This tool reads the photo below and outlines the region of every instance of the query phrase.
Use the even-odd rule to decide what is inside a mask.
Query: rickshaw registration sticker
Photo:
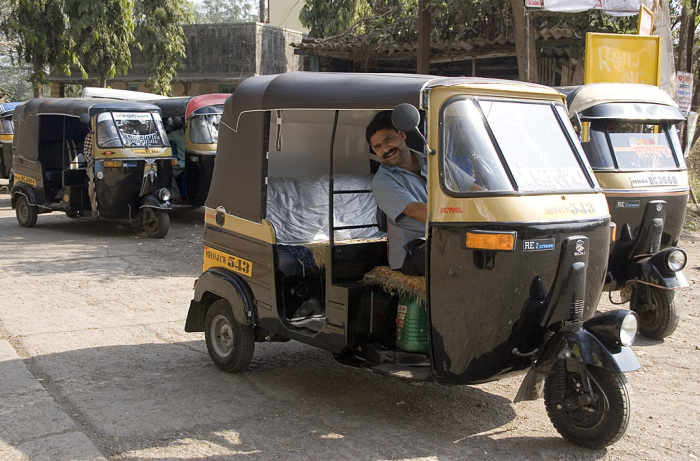
[[[211,266],[227,267],[233,271],[248,276],[252,276],[252,262],[209,247],[204,246],[204,258],[209,264]]]

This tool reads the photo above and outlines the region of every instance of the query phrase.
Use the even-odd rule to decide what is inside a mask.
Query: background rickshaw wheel
[[[545,406],[549,417],[557,431],[566,439],[575,444],[586,448],[597,449],[605,447],[619,440],[625,432],[631,418],[632,396],[631,389],[623,373],[592,366],[586,366],[591,376],[591,385],[593,389],[594,401],[586,405],[578,403],[586,394],[583,390],[581,374],[567,371],[563,380],[559,371],[547,375],[544,392]],[[563,402],[567,400],[572,403],[572,408],[564,408]],[[609,407],[606,412],[603,405],[606,398]]]
[[[236,372],[245,368],[250,362],[254,353],[255,341],[254,331],[250,326],[241,324],[235,320],[231,306],[227,300],[219,299],[212,304],[207,312],[205,320],[205,340],[210,357],[216,366],[225,372]]]
[[[152,209],[148,208],[145,210],[144,225],[144,230],[149,238],[163,238],[168,232],[170,224],[170,219],[168,213],[162,210]]]
[[[24,196],[19,196],[16,202],[16,215],[18,222],[20,226],[29,228],[34,227],[37,221],[38,211],[37,207],[29,204],[27,198]]]
[[[674,333],[679,323],[680,317],[674,300],[675,294],[674,290],[670,290],[646,286],[641,286],[637,283],[631,295],[630,302],[630,309],[637,313],[639,317],[639,333],[646,337],[659,340],[667,337]]]

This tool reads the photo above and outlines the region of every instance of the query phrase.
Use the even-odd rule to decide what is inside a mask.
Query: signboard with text
[[[594,33],[586,33],[584,83],[610,82],[629,83],[641,83],[659,86],[661,75],[661,36],[653,36]]]

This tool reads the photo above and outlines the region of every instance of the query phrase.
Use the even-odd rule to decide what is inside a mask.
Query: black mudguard
[[[240,324],[255,326],[257,322],[254,307],[254,300],[252,292],[246,283],[237,274],[222,268],[218,267],[209,269],[201,275],[196,283],[194,299],[191,301],[185,325],[185,332],[204,331],[204,324],[207,310],[214,301],[221,298],[226,299],[232,307],[234,317]]]

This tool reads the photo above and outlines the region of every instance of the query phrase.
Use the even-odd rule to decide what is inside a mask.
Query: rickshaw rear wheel
[[[555,428],[564,438],[577,445],[593,449],[603,448],[619,440],[625,432],[631,419],[632,399],[631,389],[623,373],[598,367],[586,366],[590,376],[591,392],[586,392],[581,374],[569,371],[559,371],[549,374],[545,380],[544,399],[548,415]]]
[[[254,353],[255,341],[254,331],[252,327],[240,323],[235,320],[231,306],[227,300],[219,299],[210,306],[207,312],[205,320],[205,340],[210,357],[216,366],[225,372],[236,372],[245,368],[250,362]]]
[[[29,204],[27,198],[24,196],[19,196],[16,203],[16,215],[18,222],[20,226],[29,228],[34,227],[37,221],[38,211],[37,207]]]
[[[146,209],[144,220],[144,230],[149,238],[162,238],[169,232],[170,220],[168,213],[166,211],[155,209]]]
[[[646,337],[659,340],[667,337],[674,333],[679,323],[680,317],[674,299],[676,293],[672,290],[645,286],[641,287],[637,284],[633,290],[630,300],[630,309],[637,313],[639,317],[639,333]]]

